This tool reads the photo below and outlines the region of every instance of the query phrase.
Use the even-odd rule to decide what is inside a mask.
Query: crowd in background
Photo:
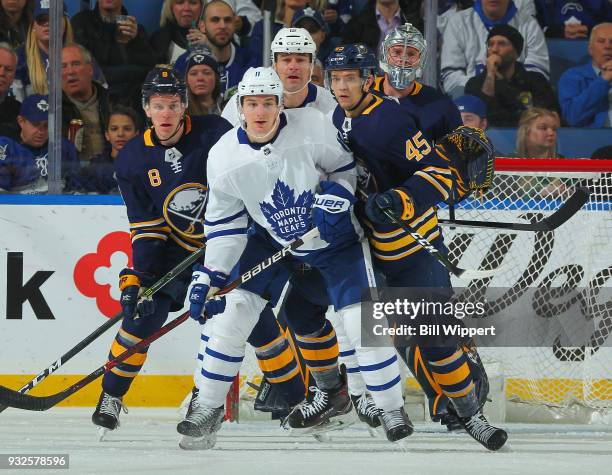
[[[220,114],[247,68],[262,65],[264,28],[260,0],[164,0],[160,13],[159,30],[147,31],[123,4],[123,0],[99,0],[91,10],[84,10],[69,18],[64,6],[62,28],[62,173],[65,192],[88,193],[116,193],[112,162],[125,143],[146,127],[141,105],[141,85],[148,71],[158,63],[171,64],[184,76],[189,91],[189,114]],[[607,0],[568,1],[560,0],[440,0],[438,17],[439,49],[427,53],[440,62],[439,88],[454,99],[465,124],[483,127],[512,127],[518,129],[515,155],[523,157],[559,157],[556,146],[558,127],[611,128],[612,124],[612,3]],[[0,192],[37,193],[46,191],[48,130],[49,0],[0,0]],[[317,60],[311,82],[323,85],[322,65],[330,52],[340,44],[363,42],[377,52],[386,33],[408,21],[422,31],[425,2],[418,0],[277,0],[272,25],[272,36],[283,27],[306,28],[317,45]],[[551,82],[547,37],[588,42],[589,62],[566,70],[556,82]],[[609,150],[600,152],[598,158],[610,158]]]

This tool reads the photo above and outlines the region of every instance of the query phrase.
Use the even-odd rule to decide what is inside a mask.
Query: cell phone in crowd
[[[130,20],[129,16],[125,15],[116,15],[115,20],[116,18],[116,23],[129,23],[130,21]]]

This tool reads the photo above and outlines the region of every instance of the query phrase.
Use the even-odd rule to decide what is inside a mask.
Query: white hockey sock
[[[208,407],[215,408],[224,405],[227,393],[234,378],[238,372],[244,358],[246,342],[267,302],[260,297],[252,293],[238,288],[226,296],[226,309],[224,313],[213,317],[210,321],[209,340],[205,350],[201,373],[202,377],[200,384],[199,403]]]
[[[334,311],[331,305],[326,314],[326,318],[331,322],[335,329],[340,351],[339,356],[339,364],[344,364],[346,368],[349,393],[353,395],[362,395],[366,390],[366,384],[361,374],[355,348],[351,344],[347,336],[342,319],[338,313]]]
[[[194,372],[194,385],[199,389],[201,385],[202,379],[202,365],[206,348],[209,340],[210,330],[212,326],[209,319],[201,328],[201,336],[196,363],[196,366]]]
[[[361,347],[361,325],[360,304],[355,304],[342,309],[338,312],[342,319],[347,337],[355,349],[361,372],[367,389],[371,394],[377,407],[385,411],[395,410],[403,406],[400,371],[395,350],[389,347]]]

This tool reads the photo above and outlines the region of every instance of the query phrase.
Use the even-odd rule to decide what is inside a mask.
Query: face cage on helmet
[[[380,65],[382,70],[388,74],[390,84],[395,88],[399,90],[407,88],[414,80],[421,76],[422,72],[422,66],[425,61],[427,51],[425,41],[416,41],[403,35],[403,41],[396,39],[385,41],[381,44],[380,61]],[[405,48],[411,47],[419,51],[420,55],[419,59],[416,65],[412,66],[394,66],[389,63],[388,51],[391,46],[401,45]]]

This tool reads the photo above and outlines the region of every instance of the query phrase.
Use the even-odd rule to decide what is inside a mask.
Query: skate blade
[[[316,426],[305,428],[297,428],[285,427],[289,430],[289,435],[296,436],[323,434],[332,431],[343,429],[357,422],[357,418],[353,411],[349,411],[348,413],[335,416],[331,419],[323,423]]]
[[[97,438],[98,442],[103,442],[107,433],[109,430],[108,428],[102,427],[98,427],[97,430]]]
[[[179,442],[179,447],[184,450],[208,450],[214,447],[216,443],[216,434],[210,434],[200,437],[193,437],[185,435],[182,436]]]

